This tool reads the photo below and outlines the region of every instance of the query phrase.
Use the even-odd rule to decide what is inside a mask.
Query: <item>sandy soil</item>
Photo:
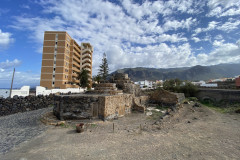
[[[47,131],[29,142],[22,144],[13,150],[4,155],[0,155],[0,159],[13,160],[25,159],[30,160],[41,159],[52,160],[59,159],[63,160],[84,159],[112,159],[152,159],[208,159],[206,160],[215,159],[219,160],[226,159],[239,159],[240,155],[240,114],[222,114],[209,109],[205,107],[192,108],[192,105],[184,105],[178,112],[168,118],[164,118],[163,122],[158,125],[151,125],[156,121],[143,114],[135,113],[118,119],[111,122],[103,122],[97,121],[92,125],[83,133],[76,133],[73,127],[63,128],[65,127],[49,127]],[[113,133],[113,123],[115,128]]]

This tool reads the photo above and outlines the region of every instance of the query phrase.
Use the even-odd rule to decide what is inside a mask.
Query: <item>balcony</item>
[[[74,60],[72,64],[74,64],[72,65],[77,67],[80,68],[80,64],[75,61]]]
[[[84,68],[86,67],[91,68],[91,65],[88,63],[86,63],[81,66]]]
[[[82,53],[88,52],[92,53],[93,51],[89,48],[83,48]]]
[[[91,72],[91,69],[86,67],[84,68],[82,69],[84,69],[90,72]]]
[[[91,54],[87,53],[86,53],[84,54],[83,55],[83,60],[84,58],[84,57],[88,57],[91,58]]]
[[[79,75],[76,73],[72,73],[72,77],[77,77]]]
[[[74,71],[76,73],[80,72],[80,68],[73,66],[72,71]]]
[[[86,63],[90,63],[91,65],[91,59],[87,58],[85,58],[84,60],[83,58],[83,63],[82,64]]]
[[[81,81],[76,79],[76,78],[73,78],[73,83],[79,83]]]
[[[80,63],[80,58],[79,58],[74,55],[73,57],[73,61],[74,59],[75,61]]]

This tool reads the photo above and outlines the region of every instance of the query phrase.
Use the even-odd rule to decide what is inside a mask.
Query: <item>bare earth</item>
[[[0,155],[0,160],[17,160],[21,159],[34,160],[53,160],[57,159],[61,160],[88,159],[94,160],[107,159],[141,159],[145,160],[164,159],[205,159],[209,160],[214,159],[220,160],[231,159],[240,159],[240,114],[222,114],[209,109],[205,107],[194,108],[190,105],[184,105],[174,116],[164,119],[164,123],[160,125],[152,125],[155,120],[151,119],[144,114],[136,113],[118,119],[111,122],[103,122],[97,121],[92,125],[83,133],[76,133],[73,127],[66,128],[50,126],[44,133],[28,142],[22,144],[4,155]],[[113,122],[115,129],[113,133]],[[140,131],[140,123],[142,129]]]

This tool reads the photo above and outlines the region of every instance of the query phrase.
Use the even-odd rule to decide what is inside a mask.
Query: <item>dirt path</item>
[[[47,131],[40,136],[25,144],[20,145],[19,147],[5,155],[0,155],[1,159],[11,160],[23,158],[28,160],[37,159],[44,159],[51,160],[59,159],[63,160],[76,159],[124,159],[180,159],[219,159],[239,159],[240,155],[240,115],[221,114],[203,107],[193,109],[190,105],[185,105],[179,112],[169,119],[165,119],[164,128],[158,131],[157,126],[153,126],[153,131],[151,125],[154,121],[141,114],[133,114],[111,122],[100,122],[90,127],[87,131],[80,134],[75,133],[73,128],[50,127]],[[140,123],[143,127],[148,126],[141,131],[139,130]],[[115,131],[111,130],[114,122],[115,126]]]

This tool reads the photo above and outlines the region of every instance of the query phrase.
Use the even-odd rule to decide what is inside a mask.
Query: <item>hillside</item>
[[[175,68],[168,68],[164,69],[160,68],[161,69],[151,68],[144,68],[140,67],[136,68],[130,68],[120,69],[112,73],[112,74],[117,73],[126,73],[133,81],[148,80],[164,80],[169,79],[178,78],[182,80],[192,80],[190,81],[206,80],[219,78],[228,77],[232,77],[238,75],[240,75],[240,64],[218,64],[220,65],[206,66],[201,66],[199,65],[191,67]]]

